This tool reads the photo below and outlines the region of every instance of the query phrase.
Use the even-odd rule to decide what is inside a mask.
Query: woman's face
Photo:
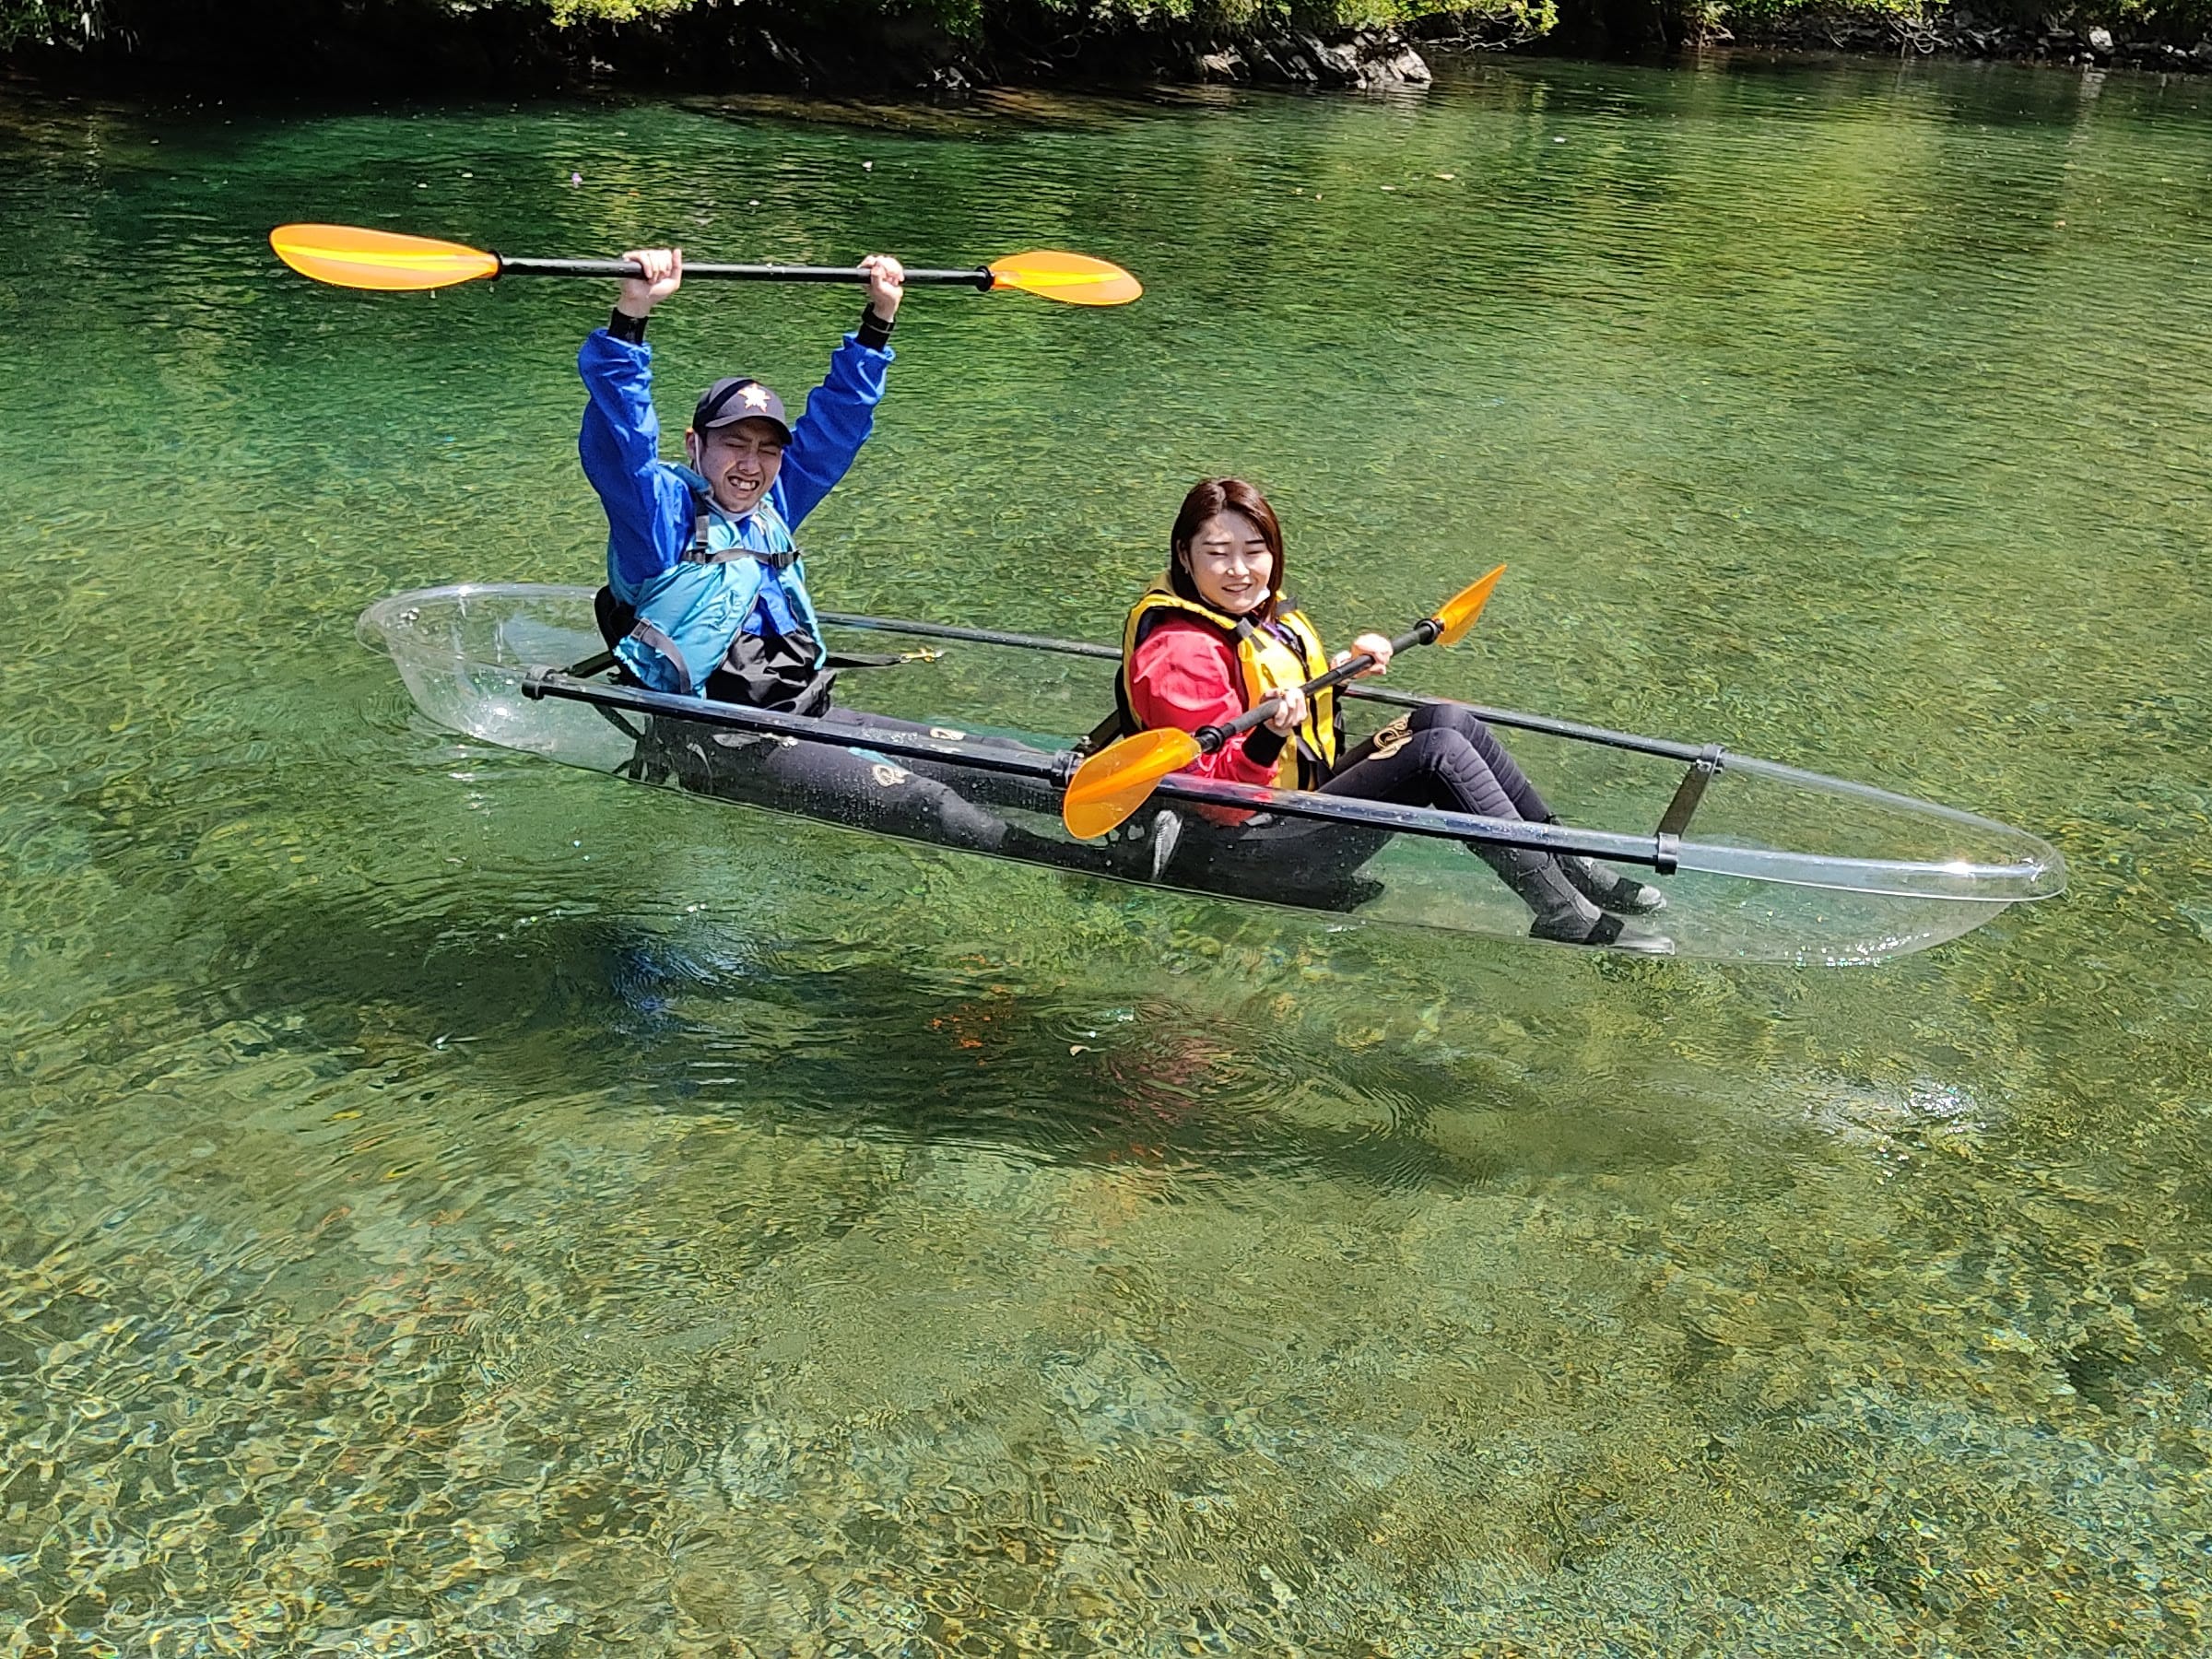
[[[1230,616],[1241,617],[1264,606],[1270,595],[1275,561],[1257,526],[1240,512],[1226,510],[1204,521],[1194,535],[1185,556],[1186,568],[1200,596],[1210,606]]]

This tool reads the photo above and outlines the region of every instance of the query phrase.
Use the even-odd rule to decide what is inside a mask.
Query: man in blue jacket
[[[608,516],[607,585],[600,596],[600,625],[626,673],[649,688],[818,716],[828,730],[820,742],[747,736],[675,718],[652,721],[636,759],[641,776],[671,773],[685,788],[826,817],[926,841],[1108,874],[1149,875],[1160,862],[1154,848],[1129,839],[1109,849],[1072,844],[1006,821],[984,804],[1057,815],[1057,792],[952,764],[901,765],[830,734],[839,727],[928,730],[911,723],[830,708],[831,679],[793,532],[848,471],[871,429],[893,355],[887,345],[902,296],[903,268],[888,255],[867,258],[869,302],[857,329],[845,336],[795,426],[771,389],[746,376],[719,379],[700,397],[685,437],[686,465],[662,461],[644,328],[652,311],[681,286],[681,253],[662,248],[625,253],[643,273],[624,282],[610,324],[586,337],[578,364],[590,395],[578,444],[583,467]]]
[[[795,428],[776,394],[758,381],[739,376],[718,381],[700,398],[685,439],[687,465],[661,461],[645,327],[652,312],[682,284],[681,251],[655,248],[625,253],[643,273],[624,282],[610,324],[586,338],[578,365],[590,395],[578,444],[583,468],[608,517],[607,587],[601,621],[625,670],[648,688],[814,714],[829,707],[830,678],[793,533],[850,467],[868,435],[893,355],[888,343],[902,295],[902,266],[888,256],[869,256],[868,304],[857,329],[845,336]]]

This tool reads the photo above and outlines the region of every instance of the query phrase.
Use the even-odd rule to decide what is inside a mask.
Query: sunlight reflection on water
[[[499,1652],[1266,1652],[1994,1650],[2188,1652],[2195,1638],[2206,1414],[2206,921],[2202,565],[2203,204],[2194,89],[1991,70],[1790,67],[1691,75],[1547,63],[1469,71],[1425,100],[1042,100],[941,135],[935,115],[616,103],[305,116],[0,100],[0,288],[12,318],[66,292],[70,326],[21,332],[0,407],[12,605],[0,618],[5,1089],[0,1091],[0,1603],[28,1650]],[[1108,638],[1189,476],[1232,465],[1275,488],[1312,609],[1332,626],[1418,609],[1475,556],[1515,570],[1478,642],[1421,682],[1641,729],[1687,729],[2037,826],[2076,863],[2076,894],[1936,953],[1857,977],[1598,960],[1124,892],[619,789],[431,733],[348,631],[368,597],[440,579],[584,580],[602,534],[574,474],[572,349],[606,299],[548,283],[394,303],[316,291],[270,270],[260,234],[303,209],[554,253],[618,249],[676,223],[759,258],[1077,245],[1139,269],[1146,305],[1110,320],[1000,301],[911,306],[880,439],[820,522],[818,582],[839,606]],[[810,384],[848,300],[753,292],[670,308],[655,347],[684,388],[736,359],[790,390]]]

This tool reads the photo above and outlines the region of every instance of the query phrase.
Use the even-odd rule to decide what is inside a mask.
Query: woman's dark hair
[[[1234,511],[1248,519],[1256,528],[1273,558],[1269,598],[1257,614],[1260,620],[1272,620],[1285,584],[1284,545],[1279,520],[1263,494],[1253,485],[1235,477],[1203,479],[1187,493],[1171,529],[1169,584],[1178,596],[1204,605],[1185,562],[1194,537],[1205,522],[1225,511]]]

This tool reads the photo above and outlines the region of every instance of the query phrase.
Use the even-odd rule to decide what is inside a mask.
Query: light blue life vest
[[[713,502],[706,479],[688,467],[674,466],[690,491],[697,512],[691,542],[679,562],[626,592],[610,557],[610,584],[616,598],[635,610],[636,625],[613,649],[628,670],[650,689],[700,696],[706,682],[741,634],[803,634],[813,645],[815,668],[827,659],[793,534],[771,499],[765,499],[742,519],[733,518]]]

